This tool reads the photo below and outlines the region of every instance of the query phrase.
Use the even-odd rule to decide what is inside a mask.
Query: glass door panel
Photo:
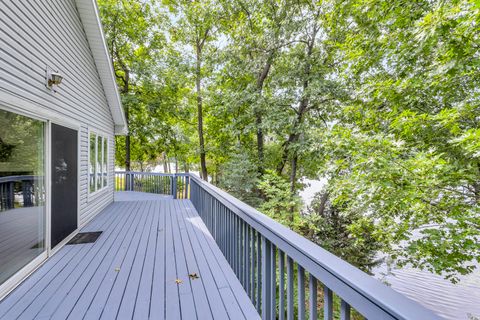
[[[0,109],[0,285],[46,250],[45,239],[45,215],[45,123],[41,121],[6,111]]]

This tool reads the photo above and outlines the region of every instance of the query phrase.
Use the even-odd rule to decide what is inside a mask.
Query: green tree
[[[175,16],[172,22],[172,27],[171,31],[172,39],[184,47],[188,56],[188,61],[191,65],[191,71],[193,75],[194,81],[195,102],[197,111],[196,117],[200,159],[201,177],[208,181],[208,175],[206,153],[207,155],[204,132],[204,101],[203,82],[206,76],[205,59],[215,51],[215,43],[219,21],[221,17],[221,6],[214,1],[168,1],[167,3],[171,11]]]
[[[390,247],[391,253],[402,264],[408,264],[442,274],[455,281],[456,275],[471,272],[480,258],[480,214],[478,192],[480,173],[477,142],[473,142],[478,134],[479,98],[478,94],[479,74],[473,70],[479,67],[478,36],[479,8],[472,1],[439,2],[422,1],[418,2],[398,1],[393,3],[378,0],[366,2],[352,1],[339,3],[331,20],[336,29],[336,43],[344,60],[342,75],[352,88],[350,103],[342,105],[342,115],[323,138],[327,142],[317,153],[328,160],[322,171],[330,178],[332,203],[341,207],[348,213],[362,212],[376,221],[376,231]]]
[[[117,143],[124,147],[124,157],[117,151],[118,158],[124,159],[125,167],[128,172],[131,168],[131,149],[132,129],[141,127],[144,123],[134,124],[136,120],[142,117],[143,110],[137,109],[139,105],[136,98],[132,97],[143,79],[151,77],[155,69],[157,55],[165,40],[162,33],[156,32],[159,25],[160,14],[155,8],[154,1],[128,0],[99,0],[99,9],[111,58],[121,95],[129,131],[124,138],[117,138]],[[132,139],[141,140],[138,135]],[[137,158],[141,155],[137,152]]]
[[[329,194],[327,190],[316,193],[303,218],[303,222],[299,228],[302,234],[325,249],[354,265],[367,272],[371,272],[373,267],[379,264],[381,260],[377,258],[378,252],[382,250],[382,244],[381,239],[376,238],[374,222],[360,213],[352,214],[333,205],[329,199]]]
[[[224,172],[220,181],[220,187],[239,199],[255,207],[260,204],[260,200],[256,192],[258,180],[258,176],[257,167],[254,161],[250,158],[245,150],[239,149],[236,153],[232,155],[229,161],[224,164],[222,171]]]
[[[480,258],[480,182],[479,75],[480,58],[478,54],[480,9],[474,1],[336,0],[314,1],[265,0],[205,1],[124,1],[102,0],[100,6],[108,42],[129,120],[130,137],[117,140],[117,157],[130,163],[122,150],[131,148],[131,158],[142,168],[154,163],[175,161],[188,170],[196,170],[242,199],[355,264],[368,270],[373,251],[380,248],[403,264],[409,263],[456,280],[458,275],[471,272]],[[319,194],[308,215],[302,214],[298,197],[302,177],[326,179],[328,183],[328,201],[323,203]]]
[[[265,196],[265,201],[258,207],[262,212],[290,227],[295,229],[295,224],[299,222],[294,219],[300,215],[295,215],[291,212],[299,212],[301,201],[299,197],[291,194],[289,183],[284,177],[280,176],[273,170],[267,170],[260,181],[258,186]],[[291,211],[292,206],[297,210]]]

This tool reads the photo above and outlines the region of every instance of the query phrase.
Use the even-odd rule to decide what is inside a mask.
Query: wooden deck
[[[67,245],[53,256],[0,303],[0,319],[199,319],[259,319],[258,314],[209,232],[189,200],[174,200],[168,197],[126,193],[116,195],[117,200],[81,231],[104,231],[94,244]],[[197,273],[198,278],[188,276]]]

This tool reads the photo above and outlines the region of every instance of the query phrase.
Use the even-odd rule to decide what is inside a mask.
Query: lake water
[[[386,265],[382,265],[374,270],[375,277],[384,280],[394,289],[399,292],[427,307],[446,319],[480,319],[480,274],[478,269],[473,273],[466,276],[462,276],[460,283],[454,284],[440,276],[428,272],[410,268],[397,269],[388,271]]]
[[[435,312],[446,319],[459,320],[470,319],[480,320],[480,267],[472,273],[466,276],[460,276],[460,283],[454,284],[440,276],[429,272],[411,268],[396,269],[390,270],[385,263],[373,270],[375,277],[387,283],[395,290],[416,301]],[[310,186],[306,188],[300,195],[308,205],[316,192],[320,191],[325,181],[305,180]]]

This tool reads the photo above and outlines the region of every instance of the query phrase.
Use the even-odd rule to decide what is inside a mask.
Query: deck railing
[[[16,195],[21,195],[21,206],[24,207],[36,206],[41,205],[44,201],[43,176],[23,175],[16,175],[14,176],[10,176],[0,177],[0,211],[3,211],[15,208]]]
[[[185,199],[189,197],[189,174],[187,173],[169,174],[145,172],[135,172],[115,171],[115,191],[132,191],[152,193],[164,195],[170,195],[177,199]]]
[[[346,320],[355,318],[351,310],[368,319],[441,319],[434,313],[390,288],[358,269],[284,226],[218,188],[191,174],[161,175],[161,177],[169,177],[170,194],[175,195],[175,183],[178,189],[178,179],[183,180],[183,196],[190,199],[263,319],[318,319],[319,311],[323,310],[323,320],[339,319]],[[159,174],[144,174],[132,173],[134,179],[145,181]],[[143,189],[136,186],[134,181],[133,191]],[[160,187],[153,190],[165,190]]]

